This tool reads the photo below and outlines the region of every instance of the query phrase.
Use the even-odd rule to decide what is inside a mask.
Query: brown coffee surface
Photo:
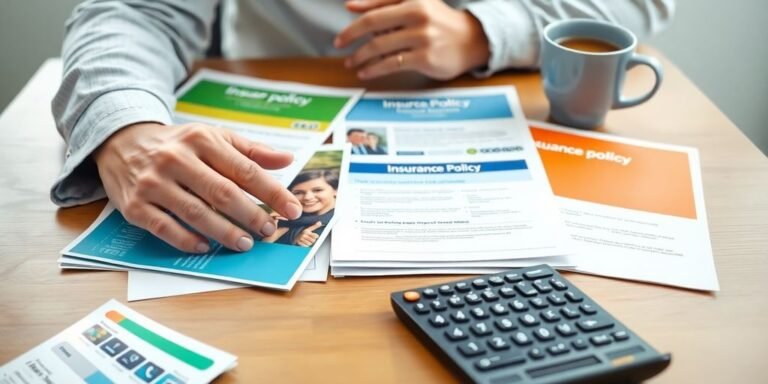
[[[618,46],[612,44],[601,40],[590,38],[582,38],[578,37],[576,38],[565,38],[558,41],[559,45],[578,51],[596,53],[607,53],[621,50]]]

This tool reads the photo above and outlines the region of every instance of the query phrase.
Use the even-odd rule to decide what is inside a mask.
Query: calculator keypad
[[[446,354],[471,376],[515,366],[539,366],[547,362],[594,354],[615,344],[631,345],[633,340],[643,343],[624,327],[548,266],[538,266],[500,274],[407,291],[421,294],[418,303],[395,300],[397,293],[393,293],[393,305],[403,302],[402,308],[411,315],[417,325],[436,342]]]

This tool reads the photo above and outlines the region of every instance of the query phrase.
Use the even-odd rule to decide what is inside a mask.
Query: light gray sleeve
[[[76,7],[67,23],[63,50],[64,70],[62,83],[52,103],[52,110],[58,131],[67,143],[66,161],[51,190],[51,201],[61,206],[71,206],[91,202],[105,196],[95,164],[90,155],[107,138],[122,127],[139,122],[157,122],[170,125],[174,99],[173,94],[175,86],[185,78],[191,64],[207,47],[216,1],[202,0],[89,0]]]
[[[607,21],[622,25],[633,31],[641,40],[663,30],[672,20],[675,8],[674,0],[489,0],[472,2],[465,7],[480,21],[489,41],[491,56],[487,67],[473,74],[480,76],[487,76],[505,68],[528,68],[533,69],[539,67],[539,54],[541,34],[545,26],[555,21],[573,18],[586,18]]]

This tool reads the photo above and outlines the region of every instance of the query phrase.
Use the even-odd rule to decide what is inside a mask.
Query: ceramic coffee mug
[[[637,39],[633,33],[624,27],[600,21],[581,19],[571,19],[553,23],[544,28],[541,56],[541,68],[545,91],[550,103],[550,115],[553,120],[571,126],[582,128],[592,128],[602,125],[608,111],[612,109],[631,107],[647,101],[656,93],[662,81],[663,73],[661,64],[654,58],[634,52],[637,44]],[[622,96],[621,91],[627,71],[640,64],[646,65],[654,71],[656,79],[652,89],[646,94],[635,98],[626,98]]]

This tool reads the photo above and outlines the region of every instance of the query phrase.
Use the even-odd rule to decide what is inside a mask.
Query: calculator
[[[496,274],[391,293],[391,304],[399,319],[441,360],[458,375],[462,382],[487,383],[631,383],[640,382],[664,370],[671,362],[671,355],[658,352],[548,265],[537,265]]]

